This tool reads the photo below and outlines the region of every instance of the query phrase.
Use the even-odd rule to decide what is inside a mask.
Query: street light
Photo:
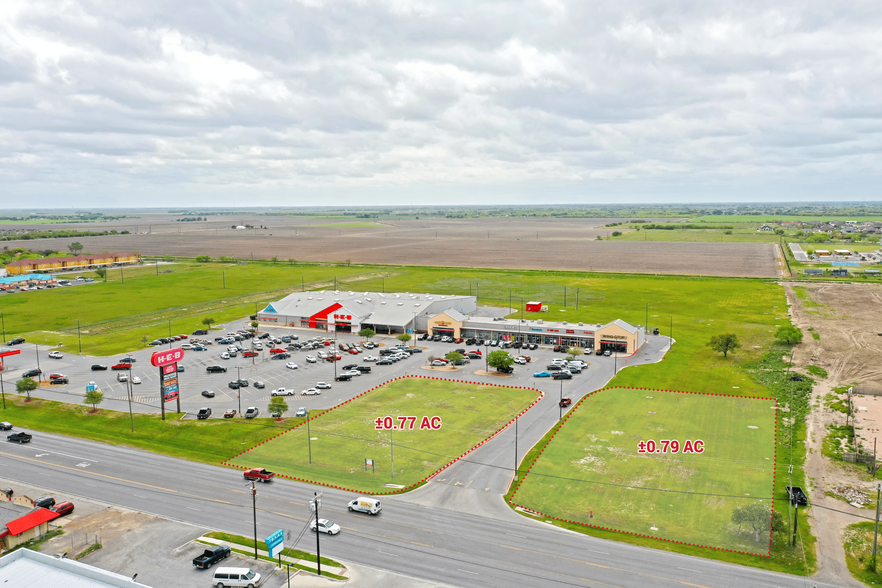
[[[256,506],[256,497],[257,493],[254,480],[250,480],[251,486],[252,486],[251,490],[253,507],[253,514],[254,536],[254,555],[255,559],[258,559],[258,548],[257,529]]]
[[[240,367],[237,366],[237,389],[236,387],[237,392],[238,404],[239,414],[241,417],[241,388]]]
[[[563,378],[561,378],[560,381],[560,391],[559,412],[559,421],[562,417],[563,403],[562,386],[563,388]]]

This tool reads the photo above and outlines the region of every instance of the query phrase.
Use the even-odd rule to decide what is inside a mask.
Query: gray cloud
[[[739,3],[685,0],[661,3],[629,0],[590,3],[561,0],[489,2],[390,0],[369,3],[319,0],[148,2],[10,0],[0,11],[0,179],[5,187],[0,206],[20,206],[19,198],[40,197],[45,206],[130,204],[119,194],[151,195],[157,204],[236,204],[243,189],[265,204],[308,204],[315,195],[335,195],[347,203],[410,201],[408,194],[446,195],[450,202],[519,200],[602,201],[606,198],[709,200],[724,192],[727,199],[782,199],[796,197],[857,199],[874,197],[882,143],[879,3],[859,2],[844,6],[818,0]]]

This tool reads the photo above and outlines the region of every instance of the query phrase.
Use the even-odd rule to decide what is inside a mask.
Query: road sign
[[[265,541],[270,559],[277,557],[284,547],[284,531],[280,529],[269,536],[265,540]]]
[[[175,349],[163,350],[154,352],[151,356],[151,365],[158,367],[180,362],[184,356],[184,350],[180,348],[173,348]]]

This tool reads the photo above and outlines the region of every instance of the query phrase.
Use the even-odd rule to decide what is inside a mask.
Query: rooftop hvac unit
[[[564,322],[561,324],[566,325],[568,324],[567,321],[562,321]]]
[[[311,296],[306,298],[309,300],[311,300],[314,298]]]
[[[398,302],[397,305],[399,306],[403,306],[404,303],[402,302]]]
[[[415,303],[414,305],[415,307],[419,307],[421,304],[419,303]]]
[[[543,322],[543,320],[542,319],[538,319],[536,322],[540,324],[544,323]]]
[[[584,325],[581,321],[580,323],[579,321],[578,326],[584,326]]]
[[[367,298],[365,299],[367,302],[371,302],[371,298]]]
[[[386,301],[381,301],[381,304],[384,305],[386,304]]]
[[[356,303],[361,304],[362,304],[362,301],[360,300],[356,300]]]
[[[334,300],[335,302],[339,302],[340,299],[339,298],[335,298]]]

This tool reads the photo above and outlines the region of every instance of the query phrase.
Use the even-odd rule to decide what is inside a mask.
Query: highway
[[[384,510],[378,517],[348,512],[345,506],[354,494],[281,480],[258,486],[258,536],[263,537],[280,528],[297,537],[309,517],[307,504],[315,491],[323,492],[322,515],[340,524],[344,530],[335,537],[322,537],[322,554],[344,562],[350,561],[463,587],[539,587],[560,586],[617,587],[670,586],[725,587],[806,587],[806,579],[593,538],[522,517],[507,508],[498,493],[476,487],[454,486],[438,480],[408,495],[383,498]],[[181,460],[142,451],[38,432],[30,445],[3,444],[0,448],[1,477],[51,489],[66,499],[83,497],[176,520],[244,535],[253,534],[250,487],[236,470]],[[307,531],[297,547],[314,550],[314,536]],[[478,462],[482,454],[478,452],[469,457]],[[833,585],[811,582],[821,588]],[[442,495],[446,504],[436,503]],[[470,462],[466,468],[480,467]]]

